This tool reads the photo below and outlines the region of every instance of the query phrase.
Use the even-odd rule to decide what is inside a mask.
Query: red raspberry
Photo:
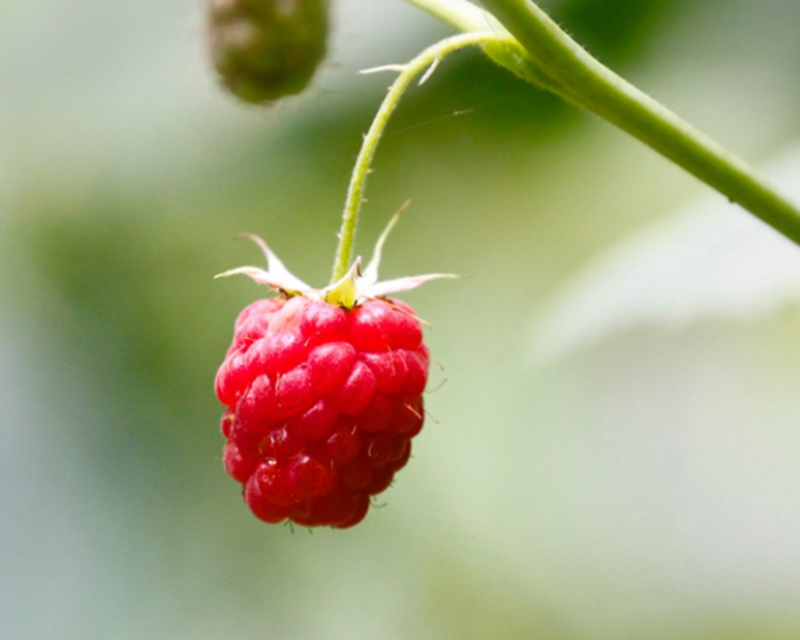
[[[243,310],[236,322],[233,341],[216,376],[216,394],[227,407],[220,426],[227,441],[222,457],[227,473],[243,485],[244,500],[257,517],[269,523],[289,519],[301,525],[348,528],[366,517],[371,497],[389,488],[396,472],[407,464],[411,454],[411,439],[421,431],[424,419],[423,393],[428,380],[429,356],[418,317],[406,303],[385,296],[415,288],[433,279],[455,277],[447,274],[428,274],[379,282],[378,271],[382,246],[398,217],[397,213],[378,240],[372,259],[362,273],[358,257],[342,279],[319,291],[293,276],[261,239],[250,235],[267,257],[268,270],[243,266],[220,275],[243,274],[281,294],[276,298],[256,301]]]
[[[320,299],[285,294],[280,297],[256,302],[244,309],[236,322],[233,341],[215,379],[218,398],[228,407],[222,419],[222,432],[227,439],[222,460],[229,475],[243,485],[244,499],[254,514],[268,523],[289,519],[301,525],[345,528],[358,524],[367,514],[371,496],[384,491],[411,456],[411,439],[421,431],[424,414],[423,393],[430,363],[419,320],[407,304],[385,297],[365,299],[351,308],[343,308]]]

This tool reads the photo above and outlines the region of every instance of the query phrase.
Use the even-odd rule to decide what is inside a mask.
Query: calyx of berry
[[[218,274],[217,278],[240,274],[248,276],[257,283],[265,285],[288,296],[300,296],[323,301],[349,310],[368,300],[383,297],[393,293],[412,290],[431,280],[445,278],[458,278],[458,275],[437,273],[403,277],[379,282],[378,275],[383,246],[389,234],[399,219],[401,213],[397,213],[392,218],[376,243],[372,257],[364,270],[361,269],[361,256],[357,257],[348,272],[338,281],[322,289],[316,289],[298,278],[288,270],[262,238],[251,234],[242,235],[254,242],[262,249],[267,261],[267,269],[251,266],[240,267]]]

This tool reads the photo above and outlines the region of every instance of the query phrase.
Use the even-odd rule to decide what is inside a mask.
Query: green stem
[[[494,16],[466,0],[410,0],[408,1],[427,11],[444,22],[448,23],[460,31],[484,31],[489,30],[497,32],[504,32],[505,28]]]
[[[343,214],[342,224],[339,235],[339,243],[335,260],[331,284],[338,282],[347,274],[351,263],[359,212],[363,199],[363,195],[372,160],[385,128],[401,97],[416,76],[440,61],[443,57],[452,52],[466,47],[490,42],[499,44],[508,41],[493,32],[482,31],[469,33],[450,37],[426,49],[410,62],[404,65],[393,65],[367,71],[394,70],[400,73],[390,88],[364,139],[353,170]]]
[[[487,14],[464,0],[408,0],[459,29],[473,29],[489,20],[485,15],[493,15],[515,37],[527,54],[509,69],[523,78],[520,67],[533,67],[545,81],[535,80],[538,84],[595,113],[632,135],[743,207],[795,242],[800,244],[800,209],[779,193],[776,188],[760,177],[754,169],[597,61],[565,33],[531,0],[481,0],[493,14]]]
[[[493,15],[464,0],[407,0],[457,29],[464,32],[492,31],[502,38],[497,41],[491,41],[482,45],[483,50],[493,61],[509,70],[524,80],[559,94],[559,88],[545,75],[539,70],[525,50]]]

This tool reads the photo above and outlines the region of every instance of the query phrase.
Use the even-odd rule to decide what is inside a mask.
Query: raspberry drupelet
[[[292,276],[263,242],[255,237],[268,259],[269,271],[246,266],[223,274],[243,273],[279,292],[278,297],[256,301],[243,310],[236,321],[233,341],[216,376],[216,394],[226,407],[220,427],[226,439],[222,460],[228,474],[243,485],[244,499],[251,511],[264,522],[277,523],[288,519],[301,525],[346,528],[359,523],[367,515],[371,497],[386,490],[411,455],[411,441],[423,427],[425,391],[430,361],[419,318],[407,304],[382,294],[409,289],[444,274],[426,275],[378,283],[377,268],[386,231],[378,243],[373,260],[361,276],[359,259],[343,280],[322,291],[314,290]]]

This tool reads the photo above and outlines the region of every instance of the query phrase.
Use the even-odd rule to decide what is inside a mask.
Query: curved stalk
[[[358,217],[363,198],[363,194],[373,157],[387,124],[401,97],[416,76],[428,69],[428,73],[423,77],[420,83],[424,82],[441,59],[451,52],[470,46],[486,43],[494,43],[500,45],[511,42],[511,38],[504,38],[491,31],[469,33],[450,37],[426,49],[409,63],[402,65],[391,65],[366,71],[362,73],[390,70],[400,73],[390,88],[364,139],[353,170],[343,214],[342,224],[339,235],[339,243],[335,260],[331,285],[342,279],[348,271],[351,263]]]

